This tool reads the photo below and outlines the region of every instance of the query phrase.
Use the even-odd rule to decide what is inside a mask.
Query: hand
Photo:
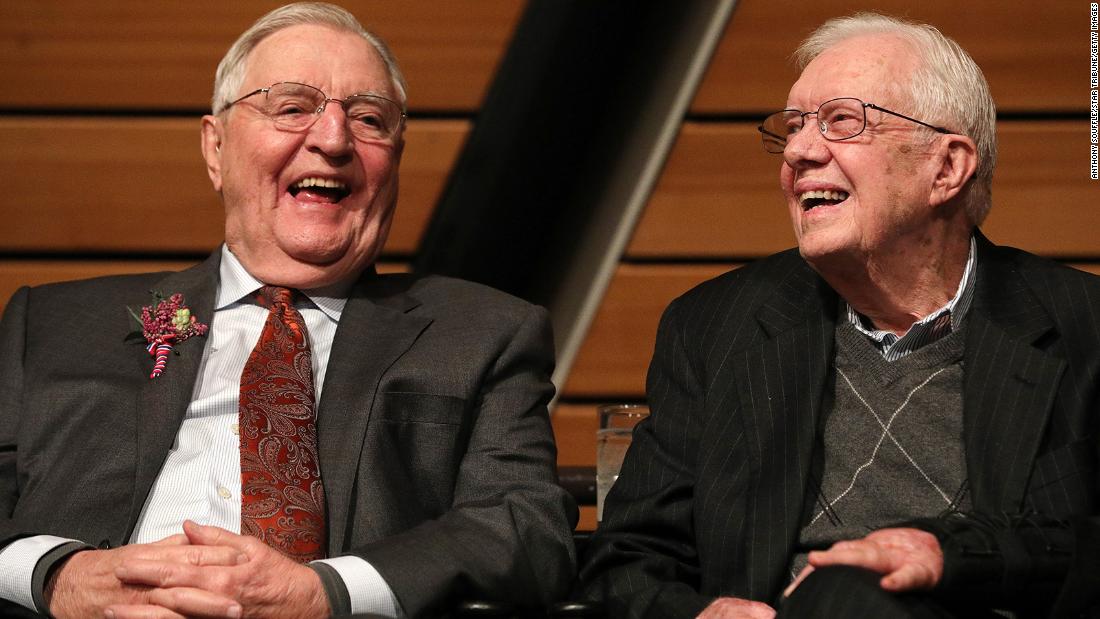
[[[777,612],[765,603],[730,597],[722,597],[715,600],[702,611],[696,619],[773,619]]]
[[[875,531],[859,540],[843,541],[834,544],[829,550],[810,552],[808,558],[809,563],[784,592],[785,597],[790,595],[815,568],[833,565],[847,565],[865,568],[884,575],[879,584],[885,591],[898,592],[932,589],[943,576],[943,554],[936,536],[924,531],[910,528],[894,528]]]
[[[114,571],[119,580],[129,585],[153,587],[144,603],[114,605],[108,609],[117,619],[146,618],[175,618],[183,616],[280,618],[327,617],[332,613],[319,577],[313,570],[286,557],[254,537],[238,535],[217,527],[202,526],[186,520],[183,529],[188,541],[197,547],[230,547],[244,555],[247,562],[231,565],[191,565],[155,560],[135,559],[122,564]]]
[[[175,535],[151,544],[136,544],[108,550],[87,550],[74,553],[53,573],[45,588],[44,597],[51,614],[59,619],[101,616],[105,607],[112,604],[130,604],[145,603],[149,592],[149,587],[121,582],[115,575],[116,568],[126,562],[139,560],[195,566],[216,565],[234,565],[247,559],[237,549],[215,545],[199,547],[190,545],[185,535]]]

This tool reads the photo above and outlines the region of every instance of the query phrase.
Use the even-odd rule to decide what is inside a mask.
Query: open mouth
[[[804,211],[808,211],[823,205],[837,205],[844,201],[849,197],[848,193],[843,191],[823,190],[817,191],[808,191],[800,194],[799,199],[801,205]]]
[[[344,182],[338,180],[315,177],[307,177],[292,184],[288,189],[289,193],[294,197],[323,202],[336,203],[351,194],[350,190]]]

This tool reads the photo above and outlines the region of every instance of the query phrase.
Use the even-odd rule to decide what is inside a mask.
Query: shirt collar
[[[265,284],[251,275],[224,243],[221,249],[221,261],[219,271],[219,284],[215,307],[215,311],[219,311],[237,303],[251,303],[250,297]],[[338,322],[347,301],[347,296],[350,286],[332,286],[323,288],[299,291],[309,302],[332,320]]]
[[[899,358],[960,328],[972,302],[975,286],[976,260],[976,240],[972,235],[966,266],[955,295],[947,304],[913,324],[903,336],[899,337],[889,331],[872,329],[871,323],[845,302],[848,321],[864,334],[878,344],[884,356],[890,359]]]

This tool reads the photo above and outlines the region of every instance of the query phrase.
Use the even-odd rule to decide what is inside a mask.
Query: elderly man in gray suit
[[[977,229],[990,208],[995,151],[995,109],[982,73],[965,51],[932,27],[865,14],[829,21],[808,37],[797,54],[802,70],[783,110],[767,117],[760,128],[765,149],[779,157],[780,179],[799,246],[707,282],[672,303],[662,320],[646,388],[653,414],[638,427],[620,477],[606,499],[604,516],[582,575],[592,595],[604,597],[615,616],[766,618],[779,614],[794,617],[984,617],[1007,607],[1027,617],[1078,612],[1100,591],[1096,553],[1081,551],[1096,535],[1100,498],[1100,279],[986,240]]]
[[[9,304],[0,331],[0,598],[5,617],[21,609],[63,617],[314,617],[352,613],[391,617],[436,614],[461,597],[497,598],[523,604],[547,603],[564,594],[574,571],[571,531],[577,508],[555,482],[555,448],[546,409],[551,393],[552,344],[545,311],[482,286],[443,278],[378,275],[372,266],[387,235],[396,200],[405,121],[405,85],[391,52],[348,13],[332,5],[305,3],[282,7],[258,20],[231,48],[217,70],[212,114],[202,118],[202,151],[210,178],[226,204],[225,244],[204,263],[188,271],[106,278],[19,290]]]

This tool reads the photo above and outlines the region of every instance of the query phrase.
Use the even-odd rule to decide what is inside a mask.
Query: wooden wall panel
[[[778,248],[792,246],[795,242],[779,187],[779,157],[764,152],[755,125],[744,123],[685,123],[626,252],[629,258],[704,258],[729,255],[756,256],[771,254]]]
[[[49,283],[120,274],[181,270],[194,265],[195,261],[168,260],[120,260],[98,261],[42,260],[2,259],[0,263],[0,315],[16,289],[25,286],[34,286]]]
[[[652,355],[659,317],[668,303],[700,282],[730,270],[733,265],[638,265],[624,264],[619,267],[575,361],[573,368],[563,390],[563,397],[636,398],[644,396],[645,370]]]
[[[551,420],[558,448],[557,462],[559,466],[575,467],[596,465],[596,433],[598,429],[597,404],[561,404],[553,410]]]
[[[23,286],[35,286],[43,284],[112,275],[164,271],[178,271],[194,265],[197,261],[179,260],[73,260],[17,259],[0,259],[0,315],[14,291]],[[383,262],[377,265],[378,271],[384,273],[405,272],[409,269],[406,263]]]
[[[691,109],[695,113],[721,114],[770,111],[783,108],[790,87],[799,75],[789,59],[801,40],[827,19],[866,9],[936,25],[942,32],[958,41],[976,60],[990,83],[991,90],[1001,112],[1046,110],[1087,111],[1088,39],[1088,2],[1003,2],[996,0],[973,0],[964,6],[946,1],[915,3],[904,0],[866,0],[855,5],[845,0],[823,0],[807,3],[790,0],[740,0]]]
[[[994,176],[993,207],[983,229],[995,243],[1014,246],[1047,256],[1081,258],[1100,257],[1100,184],[1089,178],[1089,137],[1087,121],[1074,122],[1002,122],[997,126],[1001,146]]]
[[[596,432],[598,428],[597,405],[587,404],[564,404],[556,407],[552,414],[551,419],[558,448],[558,465],[569,467],[595,467],[596,459]],[[592,531],[596,529],[595,505],[580,505],[580,516],[576,531]]]
[[[733,259],[766,255],[796,244],[778,182],[780,156],[765,154],[753,123],[686,123],[626,253],[628,257],[652,259],[669,258]],[[1100,201],[1100,184],[1088,178],[1088,124],[1083,121],[1001,121],[998,126],[1000,153],[994,179],[994,207],[983,229],[997,243],[1017,246],[1040,254],[1070,257],[1100,257],[1100,210],[1092,206]]]
[[[96,108],[157,109],[208,109],[216,65],[235,38],[264,13],[286,3],[280,0],[196,0],[185,2],[45,0],[0,3],[0,80],[9,85],[0,94],[0,107],[77,109]],[[525,3],[521,0],[480,0],[476,2],[406,2],[402,0],[351,0],[341,3],[390,44],[408,79],[410,110],[476,110]]]
[[[224,217],[220,199],[212,189],[199,150],[198,119],[150,118],[0,117],[0,179],[4,179],[4,196],[0,203],[0,251],[70,252],[77,251],[129,252],[206,252],[221,242]],[[401,171],[401,189],[398,210],[386,250],[388,254],[412,254],[470,126],[467,121],[412,120],[409,124]]]
[[[194,265],[197,261],[179,260],[116,260],[94,261],[51,260],[31,259],[27,260],[5,259],[0,261],[0,303],[6,303],[17,288],[25,285],[34,286],[49,283],[120,274],[181,270]]]

